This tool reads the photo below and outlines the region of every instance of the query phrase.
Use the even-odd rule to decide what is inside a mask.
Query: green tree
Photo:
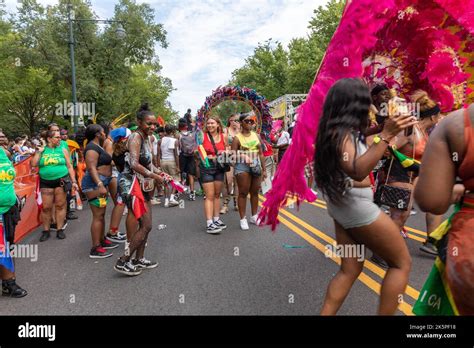
[[[21,69],[3,69],[0,73],[0,103],[4,106],[4,110],[17,121],[13,126],[4,123],[5,128],[12,130],[18,129],[17,125],[28,131],[30,135],[34,134],[36,130],[36,125],[40,122],[44,122],[52,112],[57,98],[52,81],[52,77],[44,70],[32,67]]]
[[[288,54],[279,42],[273,43],[271,39],[263,43],[258,45],[253,54],[245,60],[245,65],[242,67],[233,71],[230,84],[238,85],[256,89],[258,93],[264,96],[270,101],[287,92],[288,67]]]
[[[311,87],[317,70],[323,58],[328,45],[340,21],[345,4],[345,0],[330,0],[325,6],[321,6],[314,10],[314,16],[310,21],[308,27],[311,31],[307,37],[299,38],[294,38],[286,50],[278,42],[275,48],[270,39],[264,44],[259,44],[251,56],[247,58],[243,67],[234,70],[230,83],[244,85],[255,89],[266,96],[271,101],[284,94],[291,93],[307,93]]]
[[[140,104],[131,105],[138,100],[150,98],[149,102],[163,115],[168,116],[174,114],[167,99],[172,89],[171,80],[160,76],[159,59],[154,50],[156,44],[167,47],[166,34],[161,24],[155,23],[155,11],[147,4],[139,4],[134,0],[119,0],[112,19],[122,21],[127,35],[122,39],[116,36],[117,23],[101,26],[92,21],[75,21],[73,27],[75,42],[75,59],[78,102],[93,103],[102,121],[109,121],[123,112],[128,112],[132,109],[137,110]],[[35,0],[23,0],[11,22],[12,31],[8,40],[4,39],[3,51],[0,55],[9,60],[8,69],[24,69],[35,68],[48,74],[51,93],[56,97],[51,100],[52,106],[65,101],[71,101],[71,68],[69,59],[68,3],[72,3],[75,19],[91,20],[97,17],[93,11],[89,0],[59,0],[59,4],[52,6],[43,6]],[[129,98],[130,86],[140,98],[131,99],[130,105],[124,105],[122,101]],[[137,69],[145,69],[143,77],[137,77]],[[17,73],[7,75],[12,79],[7,85],[14,82]],[[12,59],[16,62],[20,62],[20,67],[11,64]],[[142,78],[141,91],[136,88]]]
[[[247,103],[243,101],[235,100],[224,100],[224,101],[215,106],[211,111],[211,115],[217,115],[222,121],[226,126],[227,122],[227,119],[232,115],[240,113],[245,113],[251,111],[252,107]]]
[[[173,89],[171,82],[168,78],[158,75],[161,68],[158,64],[141,64],[133,65],[131,71],[131,76],[126,85],[118,90],[120,94],[114,105],[114,109],[111,110],[113,115],[117,116],[122,113],[131,113],[130,120],[134,118],[137,108],[144,102],[148,102],[151,108],[157,115],[162,117],[167,121],[171,121],[175,119],[177,114],[171,108],[167,100],[169,95]],[[107,95],[115,97],[118,95],[111,90]]]
[[[311,29],[310,40],[315,42],[316,46],[320,48],[322,52],[326,51],[328,45],[332,37],[340,22],[346,1],[344,0],[330,0],[324,7],[320,6],[314,10],[314,16],[309,23],[309,28]]]

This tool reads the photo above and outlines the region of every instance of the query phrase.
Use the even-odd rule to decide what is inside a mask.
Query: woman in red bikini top
[[[471,104],[468,108],[454,112],[439,124],[430,137],[431,138],[424,155],[419,178],[415,192],[415,199],[422,210],[436,214],[443,214],[447,211],[455,199],[460,200],[457,207],[459,211],[452,217],[450,230],[441,241],[439,249],[447,248],[445,253],[441,253],[439,258],[445,265],[445,276],[452,295],[450,301],[454,314],[467,315],[474,315],[474,214],[474,131],[473,127],[474,117],[474,105]],[[456,177],[460,178],[462,184],[456,184]]]
[[[440,117],[440,109],[436,102],[431,99],[425,91],[416,90],[411,97],[411,101],[419,105],[420,115],[418,124],[409,129],[409,132],[403,132],[396,137],[395,145],[398,151],[411,158],[421,160],[428,140],[428,130],[432,128],[437,124]],[[399,161],[395,159],[390,159],[385,162],[384,173],[389,175],[388,182],[391,186],[407,189],[413,191],[416,177],[414,173],[405,169]],[[406,221],[410,215],[413,202],[412,198],[409,203],[408,209],[404,210],[394,208],[390,208],[390,216],[403,232]],[[428,230],[428,234],[438,226],[441,222],[441,218],[428,216],[427,220]]]

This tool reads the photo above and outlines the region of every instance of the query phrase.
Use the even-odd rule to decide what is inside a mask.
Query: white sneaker
[[[169,206],[171,207],[178,206],[179,204],[178,200],[177,202],[173,197],[169,200]]]
[[[240,226],[242,230],[249,230],[248,222],[246,218],[242,219],[240,221]]]
[[[157,205],[161,204],[161,200],[155,197],[153,198],[152,198],[150,202],[151,202],[152,205]]]
[[[257,225],[259,225],[258,214],[255,215],[249,218],[250,223]]]
[[[168,198],[165,199],[164,207],[167,208],[169,207],[169,203],[170,203]]]

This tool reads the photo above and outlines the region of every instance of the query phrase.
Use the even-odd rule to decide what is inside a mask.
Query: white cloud
[[[259,42],[263,42],[270,38],[286,46],[293,38],[305,36],[308,32],[307,26],[315,8],[324,4],[329,0],[239,0],[235,1],[199,0],[137,0],[149,4],[155,9],[157,21],[164,24],[169,44],[168,49],[156,48],[163,68],[162,75],[170,78],[177,90],[172,93],[170,101],[174,109],[182,116],[188,107],[195,113],[202,105],[206,97],[218,86],[226,84],[231,77],[231,72],[244,64],[245,58],[251,54]],[[113,16],[115,0],[92,0],[93,10],[98,16],[106,18]],[[18,0],[6,0],[7,8],[11,12],[15,10]],[[43,4],[56,4],[58,0],[38,0]]]
[[[196,0],[171,2],[171,1],[154,1],[151,5],[157,9],[168,6],[167,15],[163,21],[164,26],[168,33],[169,48],[157,50],[163,67],[163,75],[171,78],[177,91],[173,92],[170,100],[174,108],[182,115],[189,106],[194,112],[201,107],[206,97],[217,87],[226,83],[231,77],[231,72],[244,64],[245,58],[251,54],[258,43],[270,38],[281,42],[286,46],[292,38],[305,36],[308,32],[307,26],[315,8],[326,3],[328,0],[282,0],[278,1],[264,0],[249,0],[225,2]]]

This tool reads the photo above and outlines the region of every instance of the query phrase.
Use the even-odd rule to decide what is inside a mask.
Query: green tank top
[[[259,152],[259,149],[260,141],[258,136],[257,133],[252,131],[250,135],[251,136],[245,137],[242,133],[238,133],[236,136],[239,140],[241,148],[246,151],[251,152]]]
[[[47,180],[55,180],[61,178],[69,174],[66,164],[66,159],[63,152],[63,147],[59,146],[55,148],[51,148],[46,146],[41,156],[39,164],[39,174],[42,179]]]
[[[3,148],[0,148],[0,214],[3,214],[9,211],[12,206],[16,203],[16,196],[14,187],[15,171],[13,164],[7,156]]]

